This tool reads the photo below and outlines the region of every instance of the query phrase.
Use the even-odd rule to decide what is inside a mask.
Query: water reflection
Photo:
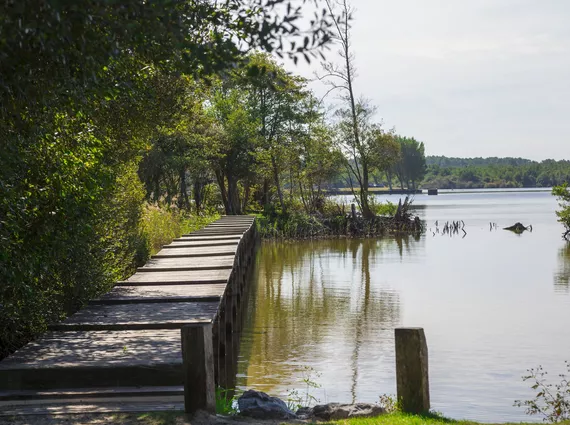
[[[393,376],[393,329],[400,321],[400,295],[383,282],[382,270],[375,267],[382,261],[396,261],[407,256],[424,243],[424,239],[404,237],[391,239],[344,239],[295,243],[265,243],[258,254],[256,275],[258,280],[252,284],[251,300],[242,341],[238,371],[238,387],[254,388],[274,394],[286,395],[288,389],[304,390],[301,384],[305,367],[309,366],[322,375],[320,384],[330,392],[323,397],[338,400],[357,401],[359,385],[368,378],[362,376],[362,369],[374,364],[379,371],[378,379],[382,379],[382,372],[386,372],[385,378]],[[339,364],[345,365],[342,371],[338,371]]]
[[[558,269],[554,276],[555,288],[557,292],[569,292],[570,286],[570,242],[564,246],[564,247],[560,249],[558,256]]]
[[[349,240],[264,244],[259,253],[240,353],[238,389],[253,388],[286,398],[289,390],[306,390],[302,381],[306,365],[323,375],[315,379],[324,388],[311,393],[324,402],[377,401],[380,394],[396,392],[393,336],[393,326],[424,326],[429,346],[432,407],[450,417],[493,422],[517,422],[529,419],[522,410],[512,406],[515,399],[528,400],[536,394],[520,378],[528,368],[539,364],[555,372],[570,352],[567,324],[570,320],[570,246],[560,244],[561,229],[555,215],[556,201],[549,193],[511,194],[462,194],[433,197],[420,200],[430,206],[418,211],[432,231],[419,239]],[[435,234],[435,224],[464,220],[467,238]],[[501,229],[516,222],[532,223],[535,231],[519,236]]]

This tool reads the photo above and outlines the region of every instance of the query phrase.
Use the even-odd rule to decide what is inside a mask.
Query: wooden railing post
[[[398,400],[401,404],[402,411],[406,413],[418,414],[428,412],[430,408],[428,361],[428,352],[426,340],[423,328],[395,328],[395,335],[396,366],[397,384],[397,394]]]
[[[186,413],[194,413],[199,410],[203,410],[211,412],[215,412],[214,360],[213,352],[212,331],[212,324],[208,323],[199,323],[182,326],[181,332],[184,382],[184,400]]]

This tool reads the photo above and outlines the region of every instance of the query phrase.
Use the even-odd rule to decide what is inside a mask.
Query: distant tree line
[[[570,181],[570,161],[564,160],[557,161],[553,160],[547,160],[540,162],[519,158],[450,158],[442,156],[429,156],[426,158],[427,172],[421,186],[427,189],[431,187],[444,189],[467,188],[503,188],[534,187],[553,187]]]

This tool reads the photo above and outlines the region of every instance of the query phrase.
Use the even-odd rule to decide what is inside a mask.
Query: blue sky
[[[428,154],[454,156],[520,156],[539,160],[547,158],[570,159],[570,0],[351,0],[356,10],[352,33],[358,75],[355,86],[358,94],[367,98],[378,108],[377,118],[403,135],[412,136],[425,142]],[[319,68],[319,64],[293,66],[289,63],[286,68],[310,78]],[[325,93],[321,83],[316,82],[311,85],[319,93]],[[329,60],[336,60],[335,47],[326,55]]]

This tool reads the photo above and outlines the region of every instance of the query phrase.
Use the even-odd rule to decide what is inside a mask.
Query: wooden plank
[[[215,223],[204,227],[205,229],[218,228],[224,229],[227,228],[237,228],[244,229],[246,230],[250,228],[252,224],[250,223],[226,223],[228,224],[220,223]]]
[[[196,235],[192,233],[183,236],[179,238],[175,239],[175,241],[211,241],[215,240],[226,241],[224,240],[230,241],[234,241],[239,242],[242,236],[241,235],[227,236],[223,235],[203,236]]]
[[[144,267],[138,269],[141,270],[149,271],[149,269],[157,269],[166,268],[170,269],[183,268],[189,270],[209,270],[221,268],[232,268],[235,260],[234,254],[224,256],[198,257],[166,258],[153,258],[147,261]]]
[[[181,341],[183,361],[184,389],[185,413],[194,413],[200,410],[204,410],[215,414],[216,406],[216,393],[214,375],[214,369],[212,337],[212,324],[206,324],[204,325],[187,325],[181,328]]]
[[[180,330],[163,330],[62,332],[48,332],[0,362],[0,390],[12,390],[74,388],[84,388],[95,384],[102,387],[113,386],[146,386],[150,383],[159,386],[183,385],[181,370],[182,362],[180,343]]]
[[[137,273],[133,275],[125,281],[118,282],[117,285],[129,285],[127,286],[142,284],[194,284],[227,283],[231,273],[231,269],[223,269],[219,270],[208,270],[172,271],[149,273]]]
[[[61,323],[49,325],[50,330],[57,331],[118,330],[163,329],[178,329],[187,324],[202,323],[211,323],[218,312],[219,302],[186,302],[182,303],[150,303],[117,305],[101,304],[90,305],[74,314]]]
[[[226,288],[226,284],[196,284],[194,285],[160,285],[138,286],[117,286],[111,291],[100,298],[91,302],[93,304],[115,304],[138,303],[182,302],[216,301],[223,295]]]
[[[183,395],[174,397],[160,398],[160,400],[150,397],[133,401],[128,399],[118,403],[98,403],[88,400],[82,403],[33,406],[19,406],[0,408],[0,417],[12,417],[36,415],[47,415],[51,416],[68,415],[95,414],[127,413],[132,412],[167,411],[184,411]],[[13,423],[23,424],[28,422],[19,421]],[[105,418],[111,421],[115,418]]]
[[[200,230],[196,232],[192,233],[193,234],[191,235],[204,237],[205,236],[236,236],[243,237],[243,236],[245,232],[241,231],[233,230],[231,232],[227,231],[217,230],[213,230],[203,229],[205,230]]]
[[[396,370],[397,392],[398,400],[400,400],[402,411],[406,413],[419,414],[429,412],[430,408],[429,376],[428,357],[428,351],[424,328],[397,328],[394,330],[395,338]]]
[[[207,247],[200,247],[168,249],[163,249],[151,258],[185,257],[191,257],[220,256],[235,255],[237,249],[237,245],[233,246]]]
[[[221,227],[221,228],[226,227],[237,227],[248,228],[252,226],[254,224],[251,222],[216,222],[204,227],[206,228]]]
[[[167,249],[171,248],[190,247],[203,247],[224,246],[237,246],[240,240],[216,241],[194,241],[176,240],[171,243],[162,247]]]
[[[193,234],[197,236],[218,236],[222,235],[229,236],[227,235],[234,236],[238,236],[242,237],[245,232],[241,231],[234,231],[228,232],[230,231],[213,230],[203,229],[205,230],[198,231],[194,233]]]
[[[146,387],[137,387],[81,388],[54,390],[48,390],[0,391],[0,402],[5,402],[10,401],[14,404],[19,401],[36,402],[40,402],[44,400],[51,402],[58,402],[62,400],[89,399],[97,400],[102,398],[111,399],[115,399],[125,397],[158,396],[180,396],[184,394],[184,390],[182,386],[169,386],[161,387],[150,386]]]

